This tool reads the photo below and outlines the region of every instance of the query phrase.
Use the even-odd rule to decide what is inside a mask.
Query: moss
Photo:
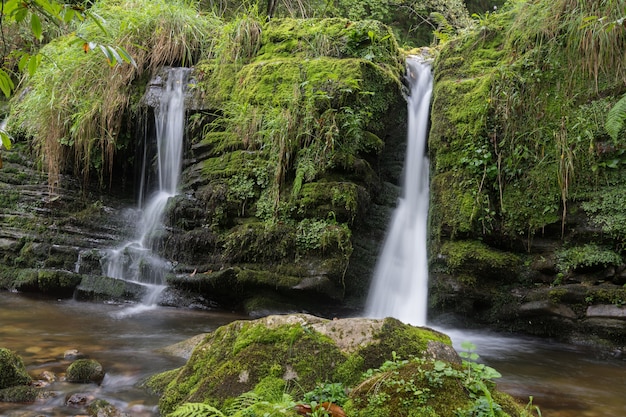
[[[101,364],[93,359],[78,359],[69,366],[66,371],[66,378],[68,382],[85,383],[94,382],[99,383],[103,380],[105,373]]]
[[[25,385],[30,383],[31,379],[27,371],[21,358],[13,352],[8,349],[0,347],[0,389],[3,389],[20,385]]]
[[[363,358],[364,364],[366,369],[372,368],[373,369],[377,368],[386,360],[392,360],[391,355],[393,351],[399,358],[408,358],[417,357],[424,353],[428,346],[429,341],[441,342],[447,345],[451,345],[451,341],[447,335],[429,329],[407,326],[396,319],[390,318],[385,319],[380,332],[375,336],[380,343],[370,345],[358,351],[359,355]]]
[[[500,278],[506,275],[510,276],[521,264],[519,257],[511,253],[501,251],[491,248],[483,243],[478,241],[450,241],[444,243],[441,247],[441,254],[449,271],[455,273],[461,272],[465,274],[470,274],[479,278]]]
[[[39,391],[35,388],[31,386],[25,385],[20,385],[7,388],[0,389],[0,402],[21,403],[30,403],[35,401],[38,397]]]
[[[219,404],[229,397],[235,397],[251,389],[267,375],[275,375],[277,369],[297,375],[298,382],[295,386],[290,384],[289,390],[310,390],[318,382],[330,379],[336,363],[342,360],[343,356],[333,344],[326,338],[301,326],[280,326],[273,328],[241,322],[237,322],[221,328],[207,337],[202,344],[197,347],[188,363],[173,382],[169,384],[160,402],[160,411],[167,412],[182,400],[187,401],[203,401],[210,400]]]
[[[141,384],[143,388],[144,387],[150,392],[158,396],[162,395],[169,384],[175,379],[177,375],[180,371],[180,368],[172,369],[173,370],[166,371],[150,376],[146,381]]]
[[[71,296],[76,288],[81,282],[83,277],[82,275],[67,271],[53,270],[39,270],[37,279],[38,287],[41,292],[58,296]]]

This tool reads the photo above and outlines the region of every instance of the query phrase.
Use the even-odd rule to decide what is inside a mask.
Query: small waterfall
[[[153,253],[158,243],[163,228],[162,219],[168,199],[176,195],[181,170],[185,107],[185,90],[189,68],[173,68],[168,71],[166,86],[160,98],[159,106],[155,110],[155,116],[157,151],[156,159],[157,165],[158,187],[143,205],[143,196],[147,194],[148,181],[142,178],[139,199],[140,218],[137,225],[136,238],[117,248],[107,250],[103,258],[103,273],[107,276],[141,284],[146,287],[146,293],[140,305],[127,310],[120,315],[124,316],[155,307],[161,293],[165,288],[165,274],[172,267],[169,263]],[[144,159],[144,167],[149,163]]]
[[[365,310],[365,316],[377,318],[394,317],[404,322],[416,325],[425,325],[427,317],[428,279],[427,250],[426,246],[429,191],[429,164],[426,153],[430,104],[433,83],[430,64],[417,57],[410,57],[407,61],[407,79],[410,86],[410,94],[408,100],[408,117],[407,150],[405,163],[402,195],[394,212],[376,267]]]

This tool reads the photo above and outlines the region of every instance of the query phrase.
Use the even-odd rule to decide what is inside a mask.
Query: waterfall
[[[153,253],[158,242],[163,229],[162,219],[168,200],[176,194],[181,171],[185,109],[184,105],[188,68],[173,68],[168,71],[166,86],[160,97],[159,106],[155,108],[155,116],[157,151],[156,157],[158,181],[158,187],[144,204],[142,196],[147,195],[149,181],[142,178],[139,196],[139,209],[140,217],[137,223],[136,237],[117,248],[107,250],[103,257],[103,273],[107,276],[137,283],[146,287],[146,292],[141,304],[123,313],[122,316],[155,307],[161,293],[165,288],[165,274],[171,267],[170,263]],[[144,168],[150,161],[143,160]]]
[[[407,148],[404,171],[402,195],[395,210],[376,266],[372,283],[366,305],[365,316],[377,318],[392,317],[414,325],[425,325],[427,317],[428,279],[427,250],[426,246],[429,191],[429,163],[426,155],[430,101],[432,90],[432,77],[430,64],[417,57],[410,57],[407,61],[407,80],[409,84]]]

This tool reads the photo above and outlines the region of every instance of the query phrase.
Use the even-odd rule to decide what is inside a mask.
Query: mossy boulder
[[[21,358],[16,354],[10,350],[5,348],[0,348],[0,389],[4,389],[21,385],[26,385],[30,383],[31,379]]]
[[[371,319],[350,319],[328,320],[304,314],[294,315],[270,316],[252,321],[237,321],[222,327],[209,334],[198,344],[186,365],[178,370],[155,376],[148,384],[163,392],[159,404],[161,413],[167,413],[186,402],[206,402],[215,406],[222,406],[225,402],[253,389],[263,378],[271,376],[284,379],[286,386],[285,391],[298,396],[311,390],[319,383],[331,381],[353,384],[366,369],[379,366],[386,360],[391,360],[393,351],[404,357],[419,356],[446,360],[458,358],[450,345],[450,338],[433,330],[405,325],[394,319],[377,320]]]
[[[79,359],[71,363],[66,371],[66,379],[68,382],[85,383],[95,382],[99,384],[103,380],[105,373],[103,366],[97,361],[93,359]]]

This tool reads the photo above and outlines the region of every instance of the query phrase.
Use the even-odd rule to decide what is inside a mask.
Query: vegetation
[[[529,410],[525,410],[509,397],[495,390],[494,379],[500,377],[496,370],[477,362],[478,357],[471,344],[464,345],[464,362],[455,355],[448,362],[431,351],[432,345],[449,346],[449,338],[427,329],[417,329],[387,318],[379,329],[357,328],[359,344],[348,348],[353,334],[342,334],[344,326],[340,321],[309,323],[293,323],[294,320],[306,320],[306,316],[293,316],[285,324],[277,315],[266,319],[266,323],[236,323],[220,328],[197,346],[187,365],[168,376],[172,382],[158,376],[150,383],[159,391],[165,390],[160,404],[161,412],[173,417],[201,415],[239,417],[251,415],[282,416],[296,416],[298,410],[309,410],[312,416],[343,415],[326,412],[331,406],[340,407],[350,416],[452,416],[533,416]],[[391,346],[401,349],[406,357],[387,349]],[[343,379],[346,374],[339,370],[351,367],[349,380]]]
[[[623,11],[617,7],[605,10],[595,3],[560,0],[556,3],[512,1],[497,12],[477,16],[475,28],[470,34],[456,38],[444,46],[437,60],[431,148],[436,160],[433,182],[436,206],[434,223],[439,233],[454,235],[502,235],[515,239],[525,239],[528,248],[535,233],[560,220],[563,235],[570,206],[580,199],[601,194],[598,185],[617,182],[620,177],[622,144],[608,134],[619,128],[621,118],[620,105],[605,95],[623,91],[624,58],[607,51],[623,48],[626,34],[622,26],[605,24],[619,20]],[[611,116],[607,118],[607,111],[613,108]]]

